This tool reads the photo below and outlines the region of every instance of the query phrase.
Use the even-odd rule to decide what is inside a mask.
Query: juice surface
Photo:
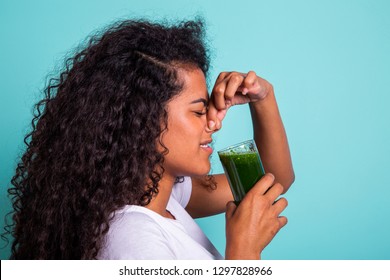
[[[228,153],[220,154],[219,156],[223,166],[232,190],[235,201],[237,202],[241,201],[244,196],[253,186],[264,174],[264,172],[259,156],[255,152],[235,153]]]

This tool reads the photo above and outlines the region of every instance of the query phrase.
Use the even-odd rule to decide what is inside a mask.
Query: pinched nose
[[[217,131],[221,129],[222,125],[222,122],[218,121],[216,122],[212,120],[209,120],[205,126],[205,128],[206,132],[211,133],[217,132]]]

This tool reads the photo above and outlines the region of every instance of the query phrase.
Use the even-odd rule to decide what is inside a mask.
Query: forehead
[[[183,87],[182,91],[178,97],[178,99],[186,100],[191,101],[194,99],[204,98],[204,99],[208,100],[208,95],[206,81],[203,71],[198,68],[192,69],[180,69],[178,72],[179,78],[183,83]]]

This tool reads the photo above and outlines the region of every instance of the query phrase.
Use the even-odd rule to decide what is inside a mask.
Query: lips
[[[213,149],[208,145],[212,142],[212,139],[208,139],[210,140],[203,141],[200,145],[200,147],[210,153],[212,153]]]
[[[212,139],[211,139],[201,142],[200,146],[203,147],[208,147],[209,145],[212,141]]]

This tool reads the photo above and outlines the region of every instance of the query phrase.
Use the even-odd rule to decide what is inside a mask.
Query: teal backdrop
[[[175,20],[190,19],[197,15],[203,16],[207,23],[212,56],[211,81],[222,71],[229,70],[243,71],[254,70],[273,84],[289,140],[297,180],[286,195],[289,205],[285,212],[289,221],[263,253],[264,259],[390,259],[390,122],[390,0],[249,1],[173,0],[169,1],[95,0],[34,0],[0,0],[0,202],[1,207],[0,227],[4,226],[4,216],[10,209],[7,191],[19,157],[24,150],[23,137],[29,131],[33,105],[39,99],[48,74],[61,67],[65,56],[89,35],[119,19],[142,17],[155,20]],[[251,138],[252,132],[248,106],[232,107],[226,119],[222,130],[215,135],[215,150]],[[196,220],[222,254],[225,246],[224,215]],[[218,159],[214,154],[212,161],[213,172],[223,172]],[[1,259],[8,259],[10,250],[1,240]]]

